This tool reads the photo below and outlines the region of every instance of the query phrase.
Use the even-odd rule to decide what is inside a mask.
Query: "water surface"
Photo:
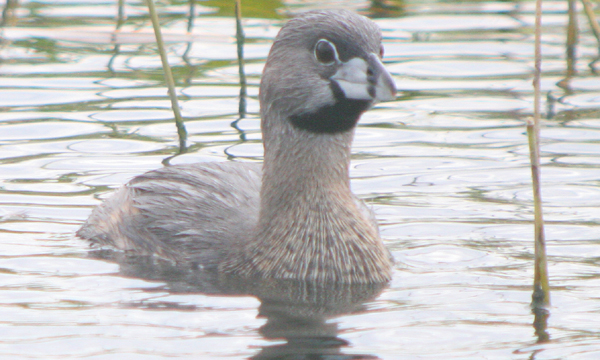
[[[566,2],[544,1],[543,80],[545,118],[542,133],[543,190],[553,302],[546,330],[534,330],[530,305],[533,268],[533,210],[524,121],[532,112],[533,2],[355,1],[252,2],[244,3],[249,101],[247,118],[238,121],[238,81],[232,4],[221,0],[196,3],[193,32],[187,33],[189,4],[184,1],[157,4],[189,135],[190,153],[170,159],[172,164],[206,161],[260,161],[262,154],[257,95],[262,65],[283,18],[306,9],[344,6],[374,17],[385,33],[386,63],[401,91],[397,101],[381,104],[363,117],[356,135],[352,168],[353,190],[373,206],[381,223],[381,232],[397,263],[392,282],[384,289],[317,289],[278,283],[276,293],[257,287],[253,296],[240,295],[239,284],[223,284],[166,266],[93,250],[73,235],[95,206],[133,176],[162,166],[161,161],[177,152],[178,142],[144,1],[126,1],[122,22],[117,21],[118,7],[115,1],[0,1],[4,11],[0,53],[0,358],[13,359],[133,359],[186,358],[277,359],[285,357],[335,359],[593,359],[600,357],[600,119],[600,80],[590,63],[598,56],[597,44],[583,15],[577,16],[581,29],[572,76],[566,77]]]

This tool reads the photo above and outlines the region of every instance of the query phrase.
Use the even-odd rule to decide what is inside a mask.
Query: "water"
[[[375,206],[384,239],[397,261],[393,281],[384,289],[313,289],[285,283],[251,289],[256,296],[240,295],[240,284],[223,284],[212,278],[183,274],[166,265],[123,259],[117,254],[93,251],[72,235],[95,206],[115,188],[137,174],[160,167],[163,159],[176,153],[176,134],[144,1],[127,1],[123,25],[115,33],[117,4],[112,1],[65,0],[61,1],[22,1],[5,13],[0,50],[0,276],[0,359],[98,359],[219,358],[426,359],[597,359],[600,355],[600,187],[600,81],[588,65],[599,54],[584,15],[577,17],[582,30],[576,50],[575,76],[566,79],[566,2],[544,1],[543,89],[549,96],[542,133],[543,192],[552,290],[551,317],[535,331],[529,304],[531,300],[533,233],[528,151],[523,122],[532,109],[533,2],[493,2],[393,1],[380,5],[362,1],[328,2],[327,6],[349,7],[376,16],[385,33],[386,63],[402,92],[398,99],[366,114],[357,130],[352,171],[354,191]],[[237,117],[238,94],[234,26],[230,1],[213,1],[197,3],[194,33],[186,34],[188,3],[178,1],[158,6],[193,151],[172,159],[170,163],[262,159],[256,92],[263,61],[280,23],[278,16],[323,6],[323,2],[245,3],[250,116],[232,126]]]

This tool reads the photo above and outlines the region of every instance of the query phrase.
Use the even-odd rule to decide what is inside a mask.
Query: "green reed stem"
[[[5,6],[2,11],[2,15],[0,19],[0,35],[2,30],[4,26],[13,25],[16,21],[17,17],[16,16],[15,11],[18,5],[18,0],[6,0]],[[0,36],[0,43],[5,40]]]
[[[116,30],[118,30],[121,28],[125,21],[126,17],[124,9],[124,6],[125,0],[118,0],[118,8],[117,21]]]
[[[539,148],[540,130],[540,114],[541,92],[540,88],[541,70],[541,0],[536,0],[535,39],[535,64],[533,85],[534,89],[534,117],[533,122],[528,121],[527,126],[527,130],[529,145],[532,176],[534,203],[535,252],[534,291],[533,289],[532,304],[532,308],[540,308],[550,306],[550,294],[545,241],[540,178],[540,152]]]
[[[567,62],[566,79],[563,81],[566,87],[567,86],[571,78],[576,75],[576,48],[578,41],[578,28],[577,19],[576,4],[576,0],[568,0],[568,14],[567,39],[566,52]]]
[[[590,0],[582,0],[583,6],[591,28],[593,33],[597,40],[599,49],[600,49],[600,25],[596,19],[595,12],[594,14],[593,6]]]
[[[167,85],[176,124],[179,140],[179,147],[180,145],[179,153],[184,153],[186,150],[186,146],[187,132],[184,125],[178,103],[173,76],[168,61],[164,43],[161,32],[157,13],[154,4],[154,0],[146,0],[154,30],[156,40],[163,68],[164,75]]]
[[[236,20],[236,33],[237,51],[239,71],[240,91],[239,114],[240,118],[244,118],[246,116],[247,100],[247,84],[246,77],[244,69],[244,65],[243,48],[245,41],[245,37],[242,25],[241,4],[241,0],[236,0],[235,4]]]

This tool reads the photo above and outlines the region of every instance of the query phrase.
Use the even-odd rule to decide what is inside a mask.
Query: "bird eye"
[[[337,52],[333,44],[327,40],[322,39],[317,42],[315,49],[315,56],[318,61],[324,64],[331,64],[337,60]]]
[[[380,50],[379,54],[382,59],[384,55],[384,47],[382,43],[380,46]]]

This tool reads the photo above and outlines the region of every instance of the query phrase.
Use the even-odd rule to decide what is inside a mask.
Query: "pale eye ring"
[[[336,48],[334,44],[329,41],[325,39],[320,39],[316,44],[314,50],[314,55],[317,60],[322,64],[329,65],[333,64],[338,61],[338,56]]]

